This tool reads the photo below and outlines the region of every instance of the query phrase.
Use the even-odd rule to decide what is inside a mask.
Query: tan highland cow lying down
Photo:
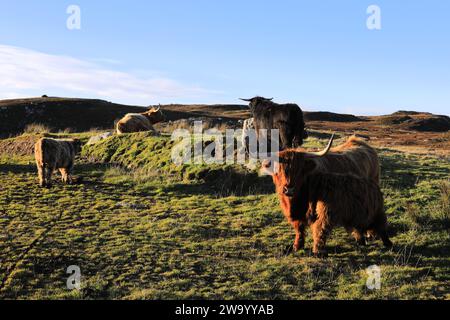
[[[153,108],[143,113],[130,113],[126,115],[118,122],[116,126],[116,130],[117,134],[130,133],[134,132],[147,131],[152,131],[156,133],[155,129],[153,127],[154,124],[164,121],[165,117],[159,107],[157,108]]]
[[[72,183],[73,179],[71,175],[71,171],[73,167],[76,154],[81,151],[81,141],[77,139],[63,139],[41,138],[35,143],[35,157],[38,173],[40,186],[51,186],[51,174],[58,168],[62,176],[62,181],[65,183]]]

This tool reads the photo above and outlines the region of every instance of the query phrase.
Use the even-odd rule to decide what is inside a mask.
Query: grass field
[[[57,183],[50,189],[39,189],[32,155],[1,154],[0,159],[0,298],[5,299],[197,299],[450,299],[450,158],[411,155],[379,148],[382,164],[382,184],[394,248],[386,252],[379,241],[358,249],[351,238],[341,229],[335,230],[327,246],[329,257],[321,259],[311,257],[309,250],[311,244],[309,236],[305,251],[285,256],[283,250],[294,238],[293,230],[284,220],[270,180],[236,167],[174,166],[170,161],[171,142],[165,137],[154,138],[144,134],[133,134],[113,138],[92,147],[86,147],[76,167],[75,174],[83,177],[82,183],[67,186]],[[369,290],[366,286],[366,268],[372,265],[381,266],[381,290]],[[79,265],[82,275],[82,290],[66,289],[67,269],[71,265]],[[312,139],[306,146],[317,146],[326,142]]]

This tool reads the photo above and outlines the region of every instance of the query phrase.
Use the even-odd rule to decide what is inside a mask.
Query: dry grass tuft
[[[33,123],[26,126],[23,133],[26,134],[39,134],[50,133],[51,131],[51,129],[47,126],[43,124],[37,123]]]

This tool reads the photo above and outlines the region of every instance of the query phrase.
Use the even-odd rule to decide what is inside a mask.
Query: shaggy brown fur
[[[365,233],[369,233],[380,237],[385,247],[391,247],[392,243],[389,239],[387,233],[387,220],[384,208],[383,196],[378,185],[372,181],[364,178],[360,178],[350,174],[329,174],[318,173],[308,175],[300,190],[299,196],[300,200],[308,203],[299,207],[307,210],[301,211],[297,214],[300,220],[305,220],[311,227],[313,242],[313,253],[317,255],[323,252],[326,239],[334,226],[343,226],[347,231],[352,233],[358,244],[365,245]]]
[[[62,176],[62,181],[65,183],[73,183],[71,172],[74,163],[75,155],[81,151],[81,142],[77,139],[62,139],[40,138],[35,145],[35,157],[38,173],[40,186],[51,186],[51,174],[58,168]]]
[[[152,131],[156,133],[156,131],[153,127],[154,124],[164,121],[165,117],[162,112],[159,108],[153,108],[143,113],[130,113],[126,115],[120,120],[118,122],[116,126],[116,130],[117,134],[145,131]]]
[[[370,179],[378,184],[380,180],[380,163],[377,153],[374,149],[361,139],[355,136],[351,136],[345,143],[331,149],[328,153],[323,156],[319,157],[310,154],[305,150],[301,148],[285,150],[279,153],[280,161],[284,162],[286,168],[299,174],[306,168],[314,169],[314,172],[347,173],[351,173],[359,177],[364,177]],[[295,181],[297,177],[292,177]]]
[[[287,195],[282,182],[286,180],[283,173],[273,176],[283,213],[288,221],[295,228],[296,235],[293,247],[295,251],[303,248],[306,234],[305,228],[310,224],[312,231],[314,244],[313,249],[314,254],[320,254],[325,244],[326,238],[334,226],[342,226],[352,232],[359,244],[365,244],[364,236],[367,232],[374,236],[378,235],[387,247],[393,246],[386,233],[387,221],[384,209],[383,198],[379,185],[368,179],[357,177],[351,174],[313,173],[307,175],[300,181],[298,191],[292,195]]]

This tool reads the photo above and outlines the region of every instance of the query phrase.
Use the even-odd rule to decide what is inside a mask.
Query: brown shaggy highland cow
[[[315,168],[310,168],[301,175],[298,175],[293,188],[287,191],[285,185],[291,183],[291,171],[285,167],[281,157],[278,172],[272,176],[279,196],[282,210],[288,222],[292,224],[296,232],[293,248],[296,251],[304,247],[305,229],[307,225],[311,226],[314,244],[313,252],[316,256],[322,252],[328,235],[334,226],[341,226],[351,232],[359,244],[365,244],[364,234],[368,233],[379,236],[387,248],[393,246],[387,235],[387,221],[384,209],[383,196],[377,183],[365,178],[361,178],[351,174],[323,173],[310,173]]]
[[[278,153],[279,161],[274,163],[268,159],[263,163],[262,172],[272,175],[275,186],[280,199],[280,204],[284,214],[296,231],[296,237],[293,248],[297,250],[304,247],[305,229],[308,224],[306,213],[309,209],[310,203],[305,199],[306,193],[300,194],[300,187],[303,181],[311,174],[316,174],[339,173],[346,175],[350,175],[372,181],[375,185],[379,185],[380,169],[379,160],[376,151],[363,141],[354,136],[350,137],[345,143],[332,149],[333,136],[324,150],[319,152],[308,152],[303,149],[289,149]]]
[[[134,132],[147,131],[152,131],[156,133],[155,129],[153,127],[154,124],[164,121],[165,117],[159,107],[157,108],[152,108],[146,112],[140,113],[130,113],[124,116],[116,125],[116,130],[117,134],[130,133]]]
[[[62,176],[62,181],[65,183],[72,183],[73,181],[71,174],[75,158],[75,155],[81,151],[81,141],[77,139],[63,139],[41,138],[36,142],[34,150],[35,152],[35,157],[38,173],[40,186],[51,186],[51,174],[58,168]]]

